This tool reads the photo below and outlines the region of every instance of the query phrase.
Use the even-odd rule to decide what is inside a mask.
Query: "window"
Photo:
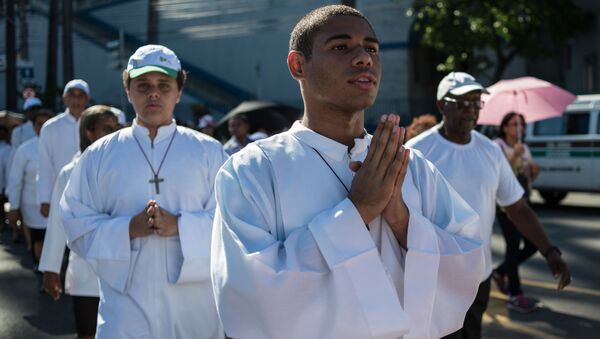
[[[590,116],[589,112],[577,112],[579,113],[566,114],[560,117],[539,121],[534,124],[534,135],[542,136],[545,135],[580,135],[587,134],[589,130],[589,124]]]

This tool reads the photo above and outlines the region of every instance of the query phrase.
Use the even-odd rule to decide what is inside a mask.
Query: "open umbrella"
[[[562,115],[566,107],[576,99],[575,95],[561,88],[546,81],[538,79],[534,77],[522,77],[509,80],[502,80],[487,88],[490,94],[482,94],[482,100],[486,103],[480,112],[478,124],[487,125],[499,125],[503,117],[510,112],[516,112],[524,115],[526,123],[533,122]]]
[[[22,114],[6,110],[2,110],[1,112],[0,110],[0,125],[7,127],[10,130],[14,127],[24,122],[26,117]]]
[[[244,101],[234,108],[217,123],[216,128],[217,134],[225,134],[227,130],[227,121],[236,115],[243,114],[247,116],[251,126],[250,132],[252,133],[259,129],[264,129],[269,133],[277,132],[292,125],[294,121],[298,119],[301,111],[297,108],[274,102],[266,101]]]

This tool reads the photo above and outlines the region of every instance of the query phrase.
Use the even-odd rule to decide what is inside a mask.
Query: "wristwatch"
[[[546,259],[550,253],[554,251],[555,252],[560,256],[562,256],[562,253],[558,247],[554,245],[548,247],[542,254]]]

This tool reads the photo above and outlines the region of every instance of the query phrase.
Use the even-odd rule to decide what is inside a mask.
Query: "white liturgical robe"
[[[402,192],[410,214],[408,229],[408,251],[402,250],[385,220],[379,216],[366,227],[341,182],[349,189],[353,178],[348,162],[365,159],[371,136],[356,140],[350,153],[347,147],[312,131],[297,122],[289,131],[251,144],[228,160],[217,175],[216,188],[217,209],[212,240],[211,272],[219,313],[227,334],[235,338],[346,338],[437,338],[461,328],[465,314],[474,299],[483,271],[484,262],[478,226],[478,217],[448,184],[435,167],[416,152],[412,152]]]
[[[12,131],[11,136],[11,145],[15,150],[22,144],[26,141],[36,136],[35,129],[34,131],[33,123],[29,120],[24,123],[15,127]]]
[[[216,311],[209,273],[210,243],[215,206],[214,193],[214,179],[219,168],[227,157],[217,141],[198,132],[172,124],[161,127],[152,142],[147,129],[134,122],[132,128],[126,128],[98,140],[85,151],[74,169],[60,204],[62,216],[69,247],[89,263],[99,277],[101,294],[97,338],[223,338],[224,334]],[[178,217],[179,235],[170,237],[152,235],[131,240],[129,236],[129,224],[132,217],[143,210],[150,199],[156,200],[158,205]],[[155,183],[148,182],[155,177],[134,137],[138,142],[162,180],[157,195]],[[172,144],[161,167],[161,163],[173,135]]]
[[[7,183],[6,193],[9,199],[12,210],[19,209],[24,223],[31,228],[40,229],[45,229],[47,224],[47,219],[40,212],[39,205],[37,204],[36,185],[36,177],[38,173],[38,156],[39,138],[36,136],[22,143],[14,154],[9,172],[9,179]]]
[[[56,178],[60,170],[73,159],[73,156],[80,150],[79,121],[68,110],[46,121],[43,126],[40,135],[39,160],[39,174],[37,182],[37,194],[38,204],[43,203],[49,203]]]
[[[50,203],[50,210],[43,248],[38,269],[42,272],[47,272],[60,273],[66,244],[66,238],[63,224],[60,215],[60,200],[69,179],[71,173],[78,160],[79,152],[73,161],[65,166],[60,172],[56,180],[52,193],[52,197]],[[73,251],[70,251],[68,264],[65,279],[65,292],[70,295],[75,296],[99,297],[98,278],[87,262]]]

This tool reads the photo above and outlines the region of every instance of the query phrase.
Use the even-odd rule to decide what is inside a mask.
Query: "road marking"
[[[504,301],[508,301],[508,299],[509,299],[507,295],[500,292],[494,289],[495,290],[491,290],[490,294],[490,298],[492,298]]]
[[[547,282],[523,279],[522,284],[535,287],[548,289],[555,290],[557,289],[557,283],[551,283]],[[564,291],[577,293],[590,295],[600,297],[600,291],[592,289],[571,286],[567,286]]]

